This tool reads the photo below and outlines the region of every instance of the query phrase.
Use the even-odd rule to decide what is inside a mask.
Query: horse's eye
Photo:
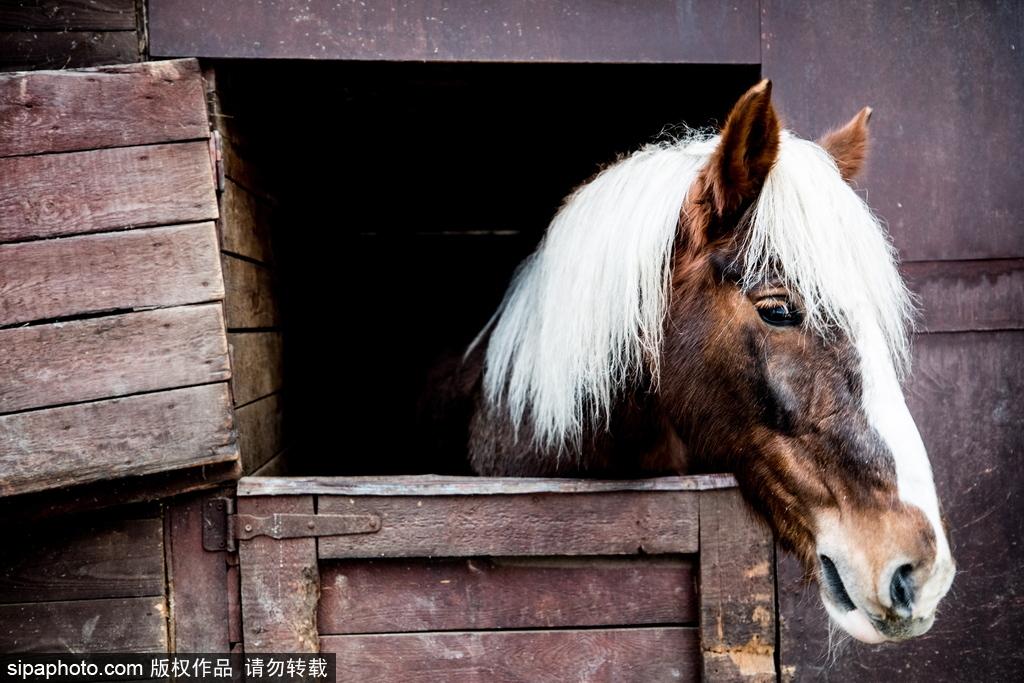
[[[771,325],[782,327],[799,325],[802,321],[802,317],[799,311],[787,303],[783,302],[773,302],[757,306],[758,312],[763,321]]]

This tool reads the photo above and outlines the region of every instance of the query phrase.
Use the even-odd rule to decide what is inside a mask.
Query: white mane
[[[578,442],[585,425],[607,420],[617,392],[645,370],[657,381],[674,243],[684,196],[718,143],[718,138],[693,135],[673,143],[650,145],[612,165],[570,196],[553,220],[539,248],[522,264],[496,316],[485,359],[484,392],[490,405],[506,409],[516,426],[529,418],[537,442],[550,446]],[[807,323],[824,336],[837,324],[855,342],[864,325],[880,327],[896,367],[902,367],[908,357],[907,325],[912,305],[894,262],[894,252],[882,227],[859,196],[842,179],[832,158],[820,146],[783,132],[778,157],[754,206],[744,248],[742,285],[751,288],[768,277],[780,278],[803,299]]]

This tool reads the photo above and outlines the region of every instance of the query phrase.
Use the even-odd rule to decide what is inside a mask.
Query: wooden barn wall
[[[145,56],[145,0],[6,0],[0,4],[0,70],[58,69],[140,62]]]
[[[1018,2],[921,2],[917,3],[762,0],[763,73],[775,81],[775,94],[788,125],[804,136],[815,136],[845,121],[866,104],[873,107],[871,156],[861,184],[873,209],[888,222],[912,287],[922,299],[922,329],[915,342],[915,367],[907,389],[910,406],[930,453],[958,567],[956,580],[931,633],[900,646],[870,646],[847,641],[830,656],[826,621],[814,588],[803,588],[797,563],[786,557],[780,565],[781,661],[786,675],[797,680],[873,680],[891,676],[906,680],[1012,680],[1024,666],[1024,589],[1018,579],[1024,560],[1024,502],[1019,494],[1024,488],[1024,414],[1019,401],[1024,389],[1024,186],[1018,152],[1024,121],[1017,110],[1024,99],[1024,5]]]

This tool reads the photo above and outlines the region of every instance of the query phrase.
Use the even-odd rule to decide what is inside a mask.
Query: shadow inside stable
[[[289,474],[341,475],[463,472],[463,453],[428,453],[415,428],[417,400],[430,370],[444,354],[461,353],[494,312],[518,263],[533,250],[564,197],[606,164],[648,142],[685,129],[719,125],[737,97],[760,76],[756,65],[426,63],[234,61],[213,63],[224,113],[232,117],[276,202],[272,231],[285,349],[285,429]]]

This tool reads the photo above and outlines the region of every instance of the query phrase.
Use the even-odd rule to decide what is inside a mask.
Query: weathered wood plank
[[[274,476],[276,477],[287,476],[291,466],[288,457],[288,452],[285,450],[278,453],[255,470],[255,474],[262,476]]]
[[[252,473],[263,466],[284,448],[283,431],[283,410],[281,394],[273,394],[236,409],[235,418],[243,469],[247,473]]]
[[[698,629],[683,627],[656,628],[444,633],[416,634],[326,636],[321,639],[322,651],[337,653],[337,677],[339,681],[429,683],[443,680],[449,683],[475,682],[586,683],[650,683],[655,681],[696,680],[700,677]]]
[[[908,263],[903,264],[902,269],[910,287],[919,296],[922,312],[921,330],[928,332],[934,332],[1024,329],[1024,259],[1000,259],[980,261],[943,261]]]
[[[467,476],[412,475],[348,477],[245,477],[238,482],[238,496],[303,495],[307,494],[367,496],[433,496],[556,493],[595,493],[621,491],[695,491],[737,487],[736,479],[730,474],[710,474],[706,475],[673,476],[634,480],[566,479],[552,478],[487,478]]]
[[[0,70],[59,69],[134,62],[141,60],[140,45],[137,31],[68,32],[58,31],[20,32],[0,31]]]
[[[276,299],[274,295],[273,275],[269,268],[225,254],[223,258],[223,269],[226,292],[224,306],[228,329],[252,329],[276,327],[280,322]]]
[[[0,6],[0,31],[51,30],[71,31],[78,30],[136,30],[136,0],[20,0],[15,3],[5,3]]]
[[[316,551],[316,538],[275,540],[265,536],[239,542],[239,560],[241,571],[241,594],[245,653],[272,652],[318,652],[319,646],[316,618],[320,587]],[[237,500],[238,514],[266,515],[273,513],[312,513],[315,505],[311,496],[283,498],[250,498]]]
[[[267,201],[258,197],[240,185],[234,180],[228,177],[222,197],[222,248],[226,252],[243,256],[264,263],[271,263],[273,256],[271,241],[271,229],[273,209]]]
[[[773,542],[771,533],[748,509],[738,490],[702,492],[700,500],[700,614],[704,681],[743,681],[773,683],[777,680],[775,662],[775,592]]]
[[[134,652],[147,653],[167,651],[166,606],[164,598],[160,596],[131,598],[86,600],[0,605],[0,653],[59,653],[63,652],[80,653]]]
[[[37,601],[52,601],[163,595],[164,588],[164,560],[162,526],[160,519],[99,519],[83,524],[67,519],[58,524],[33,525],[28,528],[12,530],[6,534],[5,548],[0,553],[0,603],[16,603],[31,599]]]
[[[6,132],[0,139],[0,157],[162,143],[210,137],[201,76],[196,60],[189,59],[114,66],[76,71],[37,72],[0,75],[0,128]]]
[[[235,404],[241,406],[269,395],[281,389],[283,382],[283,363],[282,334],[278,332],[242,332],[228,334],[228,342],[231,350],[232,372],[232,387]]]
[[[497,559],[476,558],[463,560],[419,561],[333,561],[321,566],[321,597],[318,621],[320,634],[513,629],[616,625],[686,624],[696,621],[695,568],[692,560],[677,558],[589,558]]]
[[[220,304],[202,304],[67,322],[0,330],[0,373],[5,379],[0,388],[0,413],[120,396],[141,392],[223,381],[230,377],[226,340]]]
[[[0,416],[0,497],[128,476],[137,476],[216,463],[229,463],[237,458],[227,382],[203,386],[35,411]],[[124,493],[117,493],[123,500],[130,497]]]
[[[213,223],[196,224],[0,245],[0,325],[115,310],[189,304],[223,299],[224,292],[215,227]]]
[[[319,538],[320,558],[397,557],[457,557],[491,555],[613,555],[691,553],[698,550],[697,496],[696,492],[629,492],[559,495],[410,496],[396,497],[355,497],[323,496],[318,499],[319,512],[378,515],[382,528],[375,533]]]
[[[213,219],[218,216],[214,184],[207,142],[195,142],[0,159],[0,174],[6,190],[0,197],[0,242],[175,223],[195,222]]]
[[[226,653],[230,651],[229,632],[229,593],[227,551],[216,552],[204,550],[202,541],[203,525],[202,509],[208,495],[175,501],[166,508],[168,550],[167,555],[168,599],[173,630],[173,652]]]

